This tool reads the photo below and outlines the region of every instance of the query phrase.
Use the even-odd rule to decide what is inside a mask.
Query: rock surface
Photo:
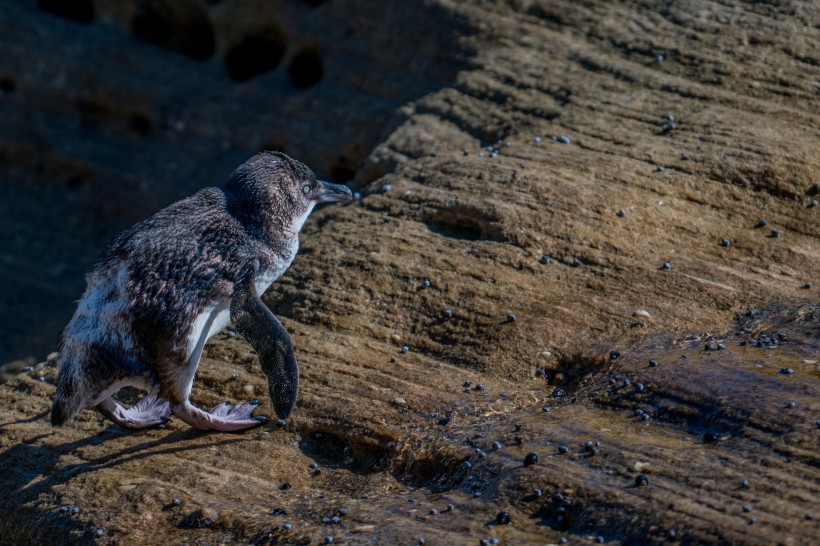
[[[333,54],[333,35],[313,34],[329,75],[281,111],[309,110],[301,117],[267,122],[283,131],[324,122],[338,130],[314,145],[307,130],[287,140],[286,150],[323,170],[335,160],[310,154],[349,142],[365,122],[331,106],[346,89],[356,89],[363,104],[373,106],[373,82],[397,88],[379,111],[385,115],[403,102],[399,116],[363,127],[385,130],[374,149],[362,144],[350,170],[364,196],[357,202],[318,210],[304,228],[300,256],[264,298],[291,332],[304,377],[297,409],[284,428],[272,424],[241,435],[200,434],[175,421],[166,428],[127,434],[88,410],[70,427],[51,429],[45,421],[56,371],[49,361],[12,376],[1,388],[2,543],[255,544],[379,543],[476,544],[496,536],[503,544],[568,543],[653,544],[810,544],[820,533],[820,305],[815,287],[820,264],[820,169],[820,8],[812,2],[453,2],[427,2],[423,11],[393,2],[374,14],[358,3],[329,0],[295,8],[285,27],[298,36],[321,24],[347,37]],[[264,94],[285,84],[288,63],[243,85],[227,80],[211,92],[164,89],[174,77],[200,91],[226,75],[217,60],[241,40],[243,25],[266,20],[257,3],[191,3],[215,22],[213,54],[204,62],[202,40],[166,39],[174,55],[152,57],[122,36],[139,5],[118,9],[99,1],[92,31],[51,56],[52,62],[81,69],[83,54],[109,44],[96,85],[99,96],[118,105],[90,130],[100,149],[68,138],[78,127],[57,124],[43,146],[43,180],[67,169],[56,160],[84,162],[106,174],[83,191],[118,220],[105,228],[114,231],[154,207],[226,172],[264,142],[249,138],[218,153],[222,133],[243,136],[252,120],[287,101]],[[207,346],[192,396],[201,407],[267,390],[250,346],[225,332]],[[133,143],[110,127],[125,105],[159,109],[165,96],[186,105],[191,136],[156,129]],[[23,90],[47,78],[44,68],[3,87],[2,115],[42,129],[49,95],[41,90],[37,104]],[[25,197],[39,151],[2,134],[10,191]],[[2,16],[37,23],[42,32],[72,37],[77,25],[24,5]],[[79,198],[63,203],[75,241],[95,242],[94,222],[83,221]],[[32,219],[64,219],[56,209],[28,217],[4,207],[23,246]],[[45,283],[32,260],[4,273],[4,283]],[[1,47],[29,59],[36,42],[19,29]],[[86,254],[41,236],[40,244],[60,246],[69,272],[81,271]],[[131,209],[139,175],[165,190]],[[388,77],[394,74],[434,74],[412,89]],[[452,30],[442,44],[426,43],[431,24]],[[83,95],[75,86],[52,89],[54,100]],[[163,174],[169,161],[178,161],[187,175]],[[125,172],[135,185],[107,186]],[[350,58],[351,51],[373,52],[369,62]],[[370,33],[344,33],[342,21]],[[65,122],[64,101],[53,115]],[[502,510],[512,524],[496,524]]]

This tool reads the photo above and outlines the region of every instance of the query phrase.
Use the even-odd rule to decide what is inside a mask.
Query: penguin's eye
[[[304,187],[303,185],[303,191],[305,194],[309,194],[311,190],[311,188],[309,185],[305,185]]]

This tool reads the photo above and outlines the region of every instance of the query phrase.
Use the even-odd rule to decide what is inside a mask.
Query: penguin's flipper
[[[290,336],[282,324],[261,300],[256,289],[254,279],[255,275],[246,275],[244,280],[236,285],[230,308],[231,320],[237,331],[253,346],[259,357],[261,367],[268,379],[269,391],[277,416],[282,419],[287,418],[295,405],[298,393],[299,379],[299,371]]]

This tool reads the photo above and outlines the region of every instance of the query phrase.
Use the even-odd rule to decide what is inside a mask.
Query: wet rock
[[[498,513],[495,520],[497,524],[502,525],[506,525],[511,524],[511,517],[509,513],[503,511]]]

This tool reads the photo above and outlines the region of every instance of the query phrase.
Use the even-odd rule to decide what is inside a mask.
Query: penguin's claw
[[[259,400],[252,400],[238,405],[234,405],[227,401],[218,404],[211,409],[208,413],[213,416],[225,418],[229,420],[236,420],[249,419],[254,409],[260,405]]]
[[[269,421],[266,416],[251,416],[252,412],[258,407],[259,401],[251,401],[236,405],[223,403],[217,404],[208,413],[186,401],[179,404],[173,404],[171,408],[174,414],[182,420],[198,430],[239,431],[261,425]]]
[[[168,421],[171,414],[170,403],[166,400],[158,398],[155,393],[150,393],[130,408],[126,409],[119,405],[113,398],[109,397],[97,405],[97,409],[108,419],[125,428],[138,429],[164,424]]]

